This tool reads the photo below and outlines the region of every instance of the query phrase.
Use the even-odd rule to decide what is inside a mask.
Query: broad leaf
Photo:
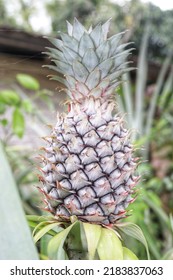
[[[38,80],[31,76],[26,74],[17,74],[16,78],[20,85],[27,89],[37,91],[35,90],[39,90],[40,86],[39,82],[38,81]]]
[[[96,225],[87,223],[83,223],[84,230],[86,235],[87,242],[89,255],[89,259],[94,259],[94,258],[98,244],[101,234],[101,227],[100,225]]]
[[[123,248],[120,239],[119,239],[114,231],[110,229],[104,228],[102,228],[101,231],[101,235],[98,246],[97,251],[100,258],[100,260],[123,260]]]
[[[53,221],[53,216],[45,216],[31,215],[26,215],[27,220],[30,221],[37,222],[48,221],[46,222],[50,221]]]
[[[37,232],[34,237],[34,241],[35,243],[40,239],[47,233],[52,229],[58,226],[59,226],[60,223],[58,221],[57,223],[53,223],[46,225]]]
[[[63,246],[66,239],[68,235],[73,227],[77,222],[75,222],[67,228],[63,230],[51,239],[48,245],[48,254],[49,258],[54,260],[59,259],[63,259],[64,257],[64,253]]]
[[[118,228],[127,235],[132,237],[136,239],[142,243],[145,247],[147,254],[148,259],[150,259],[150,256],[147,242],[143,233],[139,226],[135,225],[137,224],[132,223],[128,222],[130,223],[126,223],[119,225],[119,227]]]
[[[1,190],[0,203],[0,255],[0,259],[8,260],[31,259],[39,259],[31,235],[25,216],[24,212],[22,208],[21,202],[10,167],[8,162],[4,151],[0,141],[0,162],[1,160],[0,169],[0,186]]]
[[[2,103],[2,102],[0,102],[0,114],[4,114],[6,109],[6,107],[5,104]],[[0,100],[1,101],[1,100]]]
[[[33,106],[31,102],[29,101],[31,100],[23,100],[22,102],[22,106],[24,110],[28,113],[32,113],[33,111]]]
[[[129,249],[125,247],[123,247],[123,260],[138,260],[137,256]]]
[[[24,134],[25,126],[25,122],[24,117],[20,110],[17,108],[16,108],[13,113],[12,124],[13,131],[18,137],[22,138],[23,134]]]
[[[162,259],[165,260],[173,260],[173,248],[172,248],[167,252],[166,252]]]
[[[4,90],[0,91],[0,103],[3,103],[9,105],[18,105],[20,102],[20,98],[18,94],[13,90],[9,90],[11,89],[7,90]]]

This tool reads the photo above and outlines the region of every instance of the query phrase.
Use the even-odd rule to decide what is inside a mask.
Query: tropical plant
[[[22,144],[22,139],[25,134],[25,124],[29,118],[32,118],[34,113],[36,119],[42,119],[36,114],[40,111],[36,107],[35,102],[27,97],[24,92],[26,91],[35,93],[32,96],[34,100],[45,94],[40,89],[39,82],[34,78],[25,74],[19,74],[16,77],[19,85],[15,84],[8,86],[3,85],[3,89],[0,90],[0,128],[1,132],[0,147],[0,160],[1,164],[0,181],[0,187],[3,194],[0,198],[0,223],[1,227],[0,236],[1,246],[0,259],[38,259],[38,257],[26,219],[25,214],[37,214],[41,212],[36,207],[36,191],[34,196],[33,193],[33,185],[36,180],[33,171],[34,162],[30,155],[31,153],[33,157],[33,148],[28,149],[26,145]],[[27,190],[27,197],[25,194],[24,190],[24,185],[27,186],[32,185],[32,191]],[[41,132],[45,135],[45,130]],[[16,141],[17,136],[20,140]],[[40,129],[36,131],[39,133]]]
[[[48,53],[53,60],[56,66],[47,66],[64,76],[55,75],[51,77],[63,84],[70,99],[68,103],[68,112],[57,116],[58,120],[56,126],[52,128],[51,135],[45,138],[48,145],[42,149],[46,152],[40,158],[42,162],[40,180],[43,185],[39,190],[44,194],[46,206],[45,210],[52,213],[54,217],[28,217],[30,225],[34,228],[34,238],[36,242],[47,233],[53,237],[49,240],[47,250],[49,259],[137,259],[133,252],[123,246],[120,233],[125,233],[138,239],[145,245],[149,257],[148,247],[141,230],[137,225],[130,223],[121,223],[121,219],[126,217],[127,208],[130,203],[134,201],[135,187],[140,178],[135,172],[139,160],[134,157],[133,147],[131,143],[129,131],[124,127],[123,118],[117,112],[113,96],[114,91],[121,82],[121,75],[131,69],[125,60],[131,49],[125,49],[130,44],[120,44],[124,33],[117,34],[109,38],[106,37],[109,30],[110,20],[93,28],[86,30],[76,18],[73,25],[67,22],[68,34],[59,32],[61,39],[48,38],[56,48],[48,48]]]
[[[135,142],[137,148],[136,153],[146,160],[138,170],[145,180],[145,188],[143,188],[143,181],[138,184],[141,194],[138,199],[134,202],[135,206],[135,210],[132,216],[127,220],[137,223],[143,231],[149,245],[152,259],[172,258],[173,239],[172,224],[172,207],[171,205],[173,184],[172,183],[172,157],[171,153],[172,147],[172,134],[171,130],[172,122],[172,97],[173,87],[172,70],[171,66],[172,62],[172,52],[168,53],[162,66],[155,85],[148,85],[148,51],[148,46],[150,35],[150,26],[147,25],[140,49],[136,74],[136,83],[131,82],[127,72],[124,76],[125,81],[120,88],[118,102],[122,112],[127,112],[126,119],[128,126],[134,128],[133,134]],[[145,257],[145,253],[140,246],[133,240],[130,244],[140,259]],[[143,149],[139,148],[142,144]],[[152,224],[152,227],[148,226]]]
[[[5,153],[4,148],[0,141],[0,157],[1,161],[0,184],[2,194],[0,198],[0,223],[1,227],[0,234],[0,240],[1,244],[0,257],[1,260],[10,259],[38,259],[38,257],[31,235],[25,216],[24,212],[22,208],[21,202],[15,182]],[[8,208],[7,205],[7,200],[8,202]]]

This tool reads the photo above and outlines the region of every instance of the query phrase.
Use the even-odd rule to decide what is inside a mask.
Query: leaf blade
[[[101,231],[102,231],[101,234],[100,239],[97,250],[98,252],[98,254],[101,260],[123,260],[123,250],[121,242],[114,231],[106,228],[102,228]]]
[[[150,256],[147,242],[143,233],[140,227],[133,223],[129,222],[127,223],[121,224],[121,227],[119,224],[119,229],[127,235],[132,237],[136,239],[142,243],[145,247],[147,254],[148,259],[150,259]]]
[[[73,227],[76,223],[76,222],[74,223],[59,233],[51,239],[48,245],[48,255],[50,258],[51,259],[62,259],[63,253],[64,253],[63,246],[66,239],[69,233]]]
[[[35,90],[39,90],[40,86],[40,84],[39,84],[38,80],[31,76],[27,74],[24,74],[20,73],[22,74],[17,74],[16,77],[17,80],[21,86],[27,89],[37,91]]]
[[[101,234],[101,226],[87,223],[83,223],[83,225],[86,236],[88,247],[89,257],[91,260],[94,259],[94,256],[96,252],[97,247]]]
[[[24,133],[25,127],[25,122],[24,117],[20,110],[17,107],[13,112],[12,125],[13,131],[19,138],[23,138],[22,137]]]
[[[0,176],[0,185],[4,187],[3,191],[0,197],[0,222],[1,226],[0,235],[0,242],[1,246],[0,253],[0,259],[11,260],[33,259],[37,260],[38,256],[29,229],[28,225],[26,221],[24,212],[22,208],[21,202],[16,186],[11,170],[2,146],[0,141],[0,157],[2,162]],[[8,200],[8,209],[6,204]]]

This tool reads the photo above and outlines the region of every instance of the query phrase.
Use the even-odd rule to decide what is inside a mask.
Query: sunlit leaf
[[[123,260],[138,260],[137,256],[129,249],[125,247],[123,247]]]
[[[47,221],[48,222],[49,221],[53,221],[53,217],[51,216],[46,216],[32,215],[26,215],[27,220],[30,221],[38,222]]]
[[[63,230],[51,239],[48,245],[48,255],[50,259],[63,259],[64,257],[64,253],[63,246],[66,239],[69,233],[73,227],[77,222],[74,223],[70,225],[70,226]]]
[[[16,108],[13,113],[12,124],[13,131],[18,137],[22,138],[23,134],[24,134],[25,126],[25,122],[24,117],[20,110],[17,108]]]
[[[100,260],[123,260],[123,248],[120,239],[119,239],[114,231],[110,229],[105,228],[101,228],[101,234],[100,239],[98,245],[97,251],[100,258]]]
[[[4,114],[6,109],[5,103],[4,105],[1,101],[0,103],[0,114]]]
[[[18,94],[13,90],[7,89],[9,90],[4,90],[0,91],[0,103],[4,103],[5,104],[15,106],[13,105],[18,105],[20,102],[20,98]]]
[[[38,80],[31,76],[26,74],[18,74],[17,73],[16,78],[20,85],[27,89],[37,91],[35,90],[39,90],[40,86],[39,82],[38,81]]]
[[[2,163],[0,169],[0,185],[3,191],[1,192],[0,201],[0,223],[1,227],[0,234],[0,259],[9,260],[14,260],[25,259],[23,260],[31,259],[33,260],[38,258],[35,246],[33,241],[31,235],[25,216],[15,182],[8,162],[2,146],[0,141],[0,158]],[[8,201],[8,207],[6,206]]]
[[[142,243],[145,247],[147,254],[148,259],[150,259],[149,251],[147,242],[143,233],[139,226],[135,225],[137,224],[131,223],[130,222],[128,223],[121,224],[121,226],[119,226],[119,229],[127,235],[132,237],[136,239]]]
[[[167,227],[171,227],[170,224],[169,218],[161,207],[161,204],[159,207],[157,204],[157,200],[153,201],[153,197],[154,198],[158,199],[158,197],[153,194],[151,199],[149,195],[144,197],[143,199],[147,204],[157,215],[160,220],[163,224],[164,228],[165,226]]]
[[[165,253],[162,259],[165,260],[173,260],[173,248],[172,248],[167,252]]]
[[[60,224],[58,221],[57,223],[53,223],[46,225],[36,233],[34,237],[34,241],[35,243],[41,238],[48,232],[52,229],[56,227]]]
[[[94,259],[95,254],[97,247],[101,234],[101,227],[100,225],[96,225],[87,223],[83,223],[83,225],[86,236],[88,247],[89,257],[90,259]]]
[[[33,111],[33,107],[32,103],[28,100],[23,100],[22,102],[22,106],[24,110],[28,113],[32,113]]]
[[[147,51],[149,39],[150,31],[150,26],[148,23],[145,28],[145,31],[143,36],[141,45],[138,59],[138,63],[137,68],[138,66],[136,85],[135,104],[135,111],[136,109],[135,116],[135,126],[136,130],[143,134],[144,131],[143,128],[144,109],[143,111],[145,91],[148,68],[147,61]]]
[[[0,119],[0,123],[3,124],[1,125],[5,127],[6,125],[7,127],[8,121],[7,119],[2,119],[1,121]]]

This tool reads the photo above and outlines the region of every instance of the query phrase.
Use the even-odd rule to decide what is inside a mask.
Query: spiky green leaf
[[[109,57],[115,55],[116,51],[117,53],[117,48],[124,34],[124,32],[123,32],[116,34],[109,38],[108,41],[110,46]]]
[[[66,20],[67,25],[67,29],[69,37],[70,36],[72,36],[73,32],[73,26],[67,21]]]
[[[92,31],[90,34],[91,37],[93,41],[96,48],[103,42],[104,38],[102,27],[101,23],[100,25],[99,23]]]
[[[76,17],[74,20],[73,28],[73,32],[72,33],[73,37],[79,41],[82,36],[86,31],[84,27],[77,19]]]
[[[83,58],[82,62],[88,70],[89,72],[93,71],[98,64],[99,62],[98,58],[95,52],[92,48],[91,48],[87,50],[84,55]]]
[[[102,31],[104,40],[108,39],[107,38],[110,26],[111,18],[107,20],[102,26]]]
[[[44,37],[47,39],[54,45],[57,49],[62,50],[63,46],[63,43],[60,39],[48,37]]]
[[[65,75],[67,74],[70,75],[74,75],[71,65],[67,63],[60,61],[56,60],[52,60],[56,65],[57,66],[57,70],[55,70]]]
[[[78,42],[75,38],[70,36],[67,34],[60,32],[58,33],[60,34],[62,41],[60,42],[63,42],[63,45],[75,51],[76,52],[78,52]]]
[[[98,48],[96,50],[97,55],[99,58],[100,62],[101,62],[108,58],[109,54],[110,47],[108,41],[106,41],[104,42],[98,46]]]
[[[98,66],[101,71],[101,77],[102,79],[106,77],[107,75],[108,77],[108,74],[113,64],[113,62],[111,58],[104,60],[103,62],[98,65],[100,66]]]
[[[86,81],[86,84],[87,86],[90,90],[96,87],[99,83],[101,78],[101,74],[99,69],[97,67],[95,70],[90,73]]]
[[[78,59],[80,61],[81,59],[78,54],[69,48],[68,47],[64,47],[63,49],[63,53],[66,60],[69,64],[72,64],[74,60]]]
[[[91,48],[94,49],[94,44],[90,36],[88,35],[90,34],[84,33],[80,40],[79,45],[79,49],[78,51],[80,56],[83,57],[86,51]]]
[[[88,75],[88,72],[86,68],[85,68],[83,64],[78,61],[74,61],[73,63],[73,67],[74,75],[77,80],[81,82],[85,82],[86,79]]]

